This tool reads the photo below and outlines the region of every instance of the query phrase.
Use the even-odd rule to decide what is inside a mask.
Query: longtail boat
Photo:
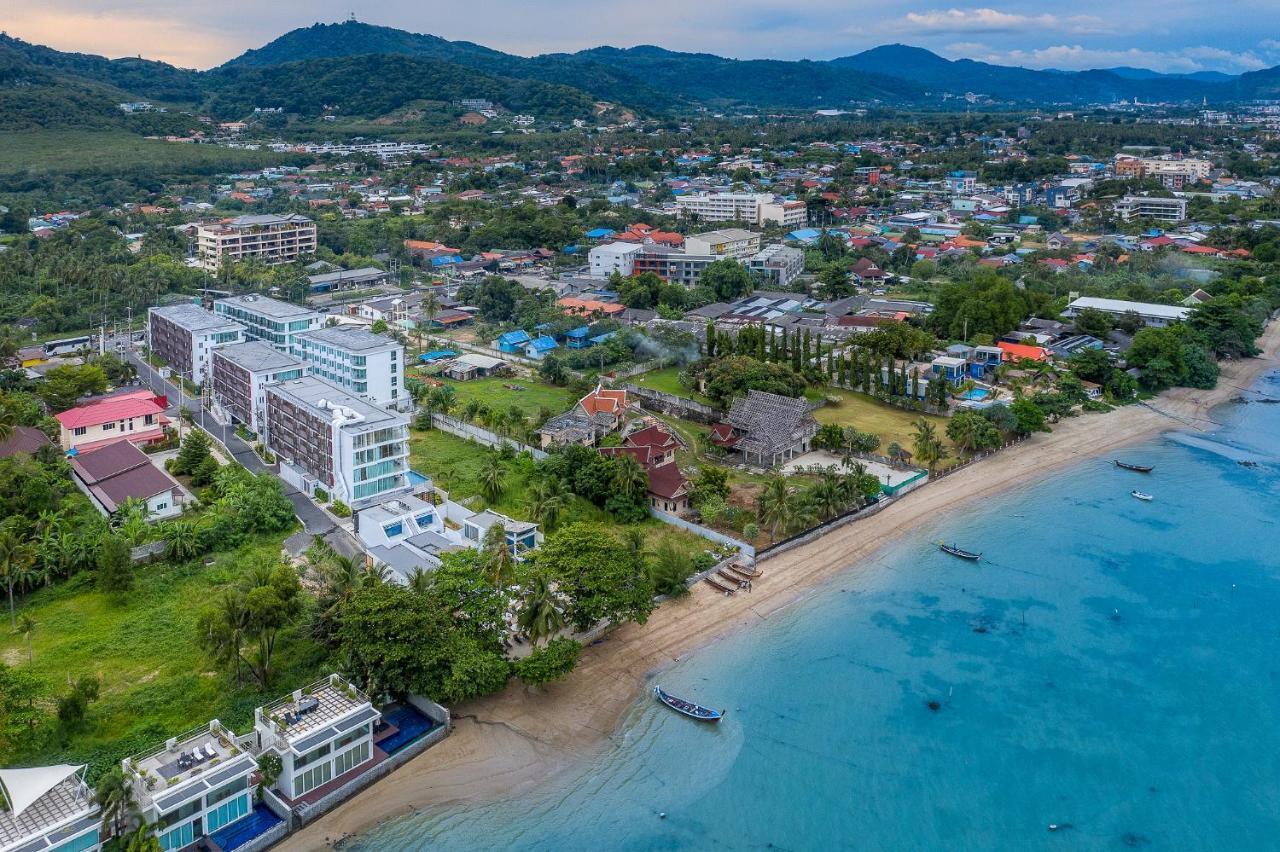
[[[660,686],[654,686],[655,697],[666,706],[686,716],[700,721],[711,722],[718,722],[724,716],[724,711],[719,711],[708,708],[701,705],[672,696],[663,691]]]
[[[716,572],[718,576],[734,584],[735,589],[737,584],[746,580],[725,569],[720,569]]]
[[[1149,473],[1153,471],[1153,466],[1145,465],[1141,465],[1124,462],[1117,460],[1113,460],[1116,467],[1127,470],[1143,473]]]
[[[763,573],[760,569],[749,567],[741,563],[735,563],[728,567],[733,572],[741,575],[747,579],[755,579],[760,577]]]
[[[721,583],[713,578],[708,576],[703,581],[719,592],[733,594],[736,590],[736,588],[732,588]]]
[[[939,546],[941,550],[951,555],[964,559],[972,561],[978,561],[981,557],[981,553],[971,552],[957,547],[953,545],[948,545],[943,542],[938,542]]]

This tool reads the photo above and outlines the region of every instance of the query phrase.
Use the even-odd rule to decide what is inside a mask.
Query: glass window
[[[87,428],[85,427],[75,427],[73,430],[73,434],[77,436],[82,436],[86,434]]]
[[[236,779],[206,795],[205,799],[207,807],[211,807],[245,789],[248,785],[248,780],[247,776],[242,776]]]
[[[295,769],[309,764],[331,753],[331,744],[327,743],[295,760],[294,765]]]
[[[53,848],[50,852],[84,852],[97,846],[99,838],[99,829],[95,828],[81,836],[59,846]]]

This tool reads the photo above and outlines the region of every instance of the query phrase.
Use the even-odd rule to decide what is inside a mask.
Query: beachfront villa
[[[278,701],[255,710],[254,732],[259,748],[276,752],[281,760],[281,771],[272,788],[288,804],[314,802],[364,772],[371,761],[382,761],[387,755],[373,745],[373,726],[382,717],[366,695],[339,675],[333,674]]]
[[[101,848],[100,827],[100,811],[84,778],[85,766],[58,765],[42,767],[0,769],[0,788],[5,806],[0,808],[0,852],[95,852]]]
[[[147,823],[153,825],[162,850],[183,849],[208,837],[222,848],[227,848],[225,829],[253,815],[258,763],[254,756],[239,746],[235,734],[215,719],[206,725],[168,740],[161,746],[122,761],[121,766],[134,791],[134,796]]]

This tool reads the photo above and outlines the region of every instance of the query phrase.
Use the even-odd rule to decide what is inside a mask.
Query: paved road
[[[191,413],[195,422],[222,444],[230,455],[251,471],[277,474],[277,466],[265,464],[252,447],[237,436],[234,428],[221,424],[205,410],[202,400],[181,393],[182,408]],[[348,555],[354,555],[359,551],[353,538],[305,495],[281,479],[283,491],[295,508],[295,512],[308,534],[325,536],[336,549]],[[180,389],[162,376],[131,349],[126,349],[124,354],[137,369],[140,378],[155,392],[166,396],[170,403],[168,414],[177,419]],[[114,341],[109,339],[107,344],[109,349],[114,347]]]

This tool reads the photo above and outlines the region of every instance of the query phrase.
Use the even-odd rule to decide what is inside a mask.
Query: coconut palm
[[[617,458],[611,483],[616,493],[630,495],[644,495],[648,488],[648,476],[638,462],[631,456],[619,456]]]
[[[819,481],[809,489],[807,497],[816,515],[823,520],[827,520],[836,516],[846,507],[847,501],[841,487],[840,479],[833,471],[823,475]]]
[[[8,441],[13,435],[18,424],[16,413],[10,408],[6,406],[0,405],[0,442]]]
[[[489,503],[494,503],[502,496],[505,486],[504,480],[506,475],[506,470],[500,458],[495,453],[491,453],[486,458],[479,473],[479,486],[482,494]]]
[[[200,530],[195,521],[189,520],[173,520],[163,526],[162,537],[165,542],[165,554],[167,558],[181,562],[194,558],[200,551]]]
[[[535,645],[541,641],[552,637],[565,627],[566,620],[560,608],[551,577],[545,571],[538,571],[530,578],[528,587],[517,615],[517,624]]]
[[[938,436],[936,425],[922,417],[914,423],[913,448],[914,458],[919,462],[924,463],[931,473],[938,461],[945,457],[945,448]]]
[[[488,576],[494,587],[500,589],[510,585],[513,579],[515,562],[507,537],[505,527],[500,523],[495,523],[485,532],[482,549],[485,558]]]
[[[15,590],[28,582],[30,578],[30,570],[35,558],[34,549],[18,534],[15,521],[0,525],[0,579],[7,588],[8,602],[11,619],[11,629],[17,629],[14,599]]]
[[[23,637],[26,643],[28,652],[28,664],[31,665],[33,661],[33,657],[32,636],[35,631],[37,624],[26,612],[19,618],[16,632],[20,633]]]
[[[462,411],[462,419],[472,422],[476,420],[483,406],[479,400],[473,399],[466,403]]]
[[[788,487],[784,478],[780,476],[774,476],[764,486],[757,498],[757,509],[760,520],[770,528],[770,541],[775,539],[779,530],[787,527],[791,518],[791,513]]]
[[[407,586],[414,592],[418,594],[424,594],[429,588],[431,584],[431,572],[419,566],[415,566],[410,572],[407,577]]]
[[[548,530],[554,528],[562,511],[566,508],[572,495],[558,476],[548,475],[537,480],[530,486],[530,516]]]
[[[249,613],[246,607],[243,593],[237,590],[226,590],[214,607],[202,613],[197,622],[200,638],[207,651],[218,661],[224,663],[234,662],[236,669],[236,684],[242,683],[243,646],[248,637],[249,623]]]
[[[141,818],[141,813],[134,798],[133,789],[121,766],[115,764],[100,776],[95,789],[95,798],[101,811],[102,819],[101,827],[104,834],[122,836],[130,823]]]

